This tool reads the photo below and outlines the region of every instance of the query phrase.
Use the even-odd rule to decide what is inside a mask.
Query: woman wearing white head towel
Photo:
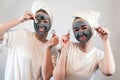
[[[62,45],[60,57],[58,61],[57,65],[54,70],[53,75],[55,79],[56,80],[94,80],[94,75],[95,71],[99,68],[102,72],[103,74],[108,76],[112,75],[115,71],[115,65],[113,55],[110,46],[109,39],[110,33],[107,28],[102,27],[98,27],[98,20],[100,17],[100,13],[97,11],[79,11],[81,12],[77,12],[74,16],[74,18],[72,26],[75,38],[79,41],[77,42],[70,42],[70,34],[64,35],[61,38],[61,43]],[[103,52],[95,47],[93,46],[92,41],[92,36],[96,34],[94,33],[97,32],[101,38],[104,44],[104,52]],[[97,44],[99,44],[98,42]]]
[[[5,80],[49,80],[52,75],[52,72],[54,67],[56,63],[57,54],[58,52],[56,47],[54,46],[58,44],[58,38],[54,33],[50,40],[47,40],[46,38],[48,33],[51,28],[52,22],[52,16],[47,7],[46,6],[45,2],[37,0],[37,1],[34,2],[32,6],[32,13],[28,11],[29,12],[25,12],[25,13],[22,17],[14,19],[10,21],[0,24],[0,40],[3,40],[3,42],[8,48],[8,55],[6,69],[5,76]],[[13,27],[14,27],[19,24],[29,20],[33,20],[34,22],[34,28],[36,32],[31,32],[25,29],[20,30],[8,31],[6,31]]]

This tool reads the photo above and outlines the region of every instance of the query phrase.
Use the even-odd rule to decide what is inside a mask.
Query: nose
[[[44,26],[43,22],[40,22],[40,24],[37,24],[42,27],[43,26]]]
[[[82,35],[83,35],[83,32],[80,32],[77,34]]]

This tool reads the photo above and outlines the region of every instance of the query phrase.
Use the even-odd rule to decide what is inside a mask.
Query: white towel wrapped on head
[[[49,9],[48,8],[46,3],[42,0],[37,0],[33,2],[31,10],[32,10],[33,15],[35,15],[35,14],[38,10],[42,9],[46,11],[50,17],[51,21],[52,24],[53,20],[53,17]]]
[[[100,12],[98,11],[88,10],[90,11],[79,11],[74,14],[74,18],[77,17],[79,17],[85,20],[90,24],[91,28],[98,27],[99,26],[99,22],[98,21],[100,18]]]

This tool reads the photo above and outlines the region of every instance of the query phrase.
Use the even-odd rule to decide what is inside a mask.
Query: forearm
[[[52,75],[53,70],[52,61],[51,52],[50,48],[47,48],[46,52],[45,52],[43,61],[42,66],[42,74],[43,80],[49,80]]]
[[[108,39],[105,43],[104,41],[104,58],[102,64],[103,70],[104,68],[104,73],[107,74],[113,74],[115,71],[115,64],[112,52],[109,41]]]
[[[65,73],[66,69],[65,71],[66,65],[66,57],[67,59],[66,54],[66,49],[63,49],[63,47],[60,55],[60,58],[57,64],[57,65],[54,70],[53,75],[55,79],[56,80],[65,80]]]
[[[1,24],[0,25],[0,35],[1,35],[8,30],[13,27],[21,23],[22,22],[21,19],[17,18],[14,19],[7,22],[5,22]]]

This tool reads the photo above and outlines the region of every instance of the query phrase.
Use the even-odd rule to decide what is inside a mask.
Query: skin
[[[50,51],[52,47],[58,44],[59,40],[57,36],[58,35],[53,34],[53,35],[50,40],[47,40],[46,38],[48,33],[47,33],[40,35],[39,33],[35,32],[35,37],[40,41],[44,43],[46,44],[44,45],[46,45],[44,49],[45,49],[44,58],[42,66],[42,74],[43,80],[49,80],[52,75],[53,69],[53,67],[51,57],[51,51]],[[31,13],[32,12],[26,11],[21,17],[17,18],[11,20],[0,24],[0,40],[3,40],[4,36],[3,37],[4,33],[5,32],[11,28],[12,28],[19,24],[29,20],[35,20],[35,16]],[[40,12],[38,12],[34,15],[41,14],[47,14],[43,12],[38,11]]]
[[[112,76],[110,75],[114,74],[115,70],[115,64],[112,51],[110,45],[109,39],[110,35],[110,31],[106,28],[102,27],[98,27],[94,29],[96,30],[96,31],[102,40],[104,45],[103,48],[104,46],[104,59],[99,62],[98,65],[99,68],[103,74],[107,76]],[[60,58],[57,65],[54,70],[53,75],[55,79],[56,80],[65,80],[65,76],[66,72],[65,73],[66,69],[66,64],[67,58],[66,53],[68,45],[69,47],[70,39],[70,35],[66,34],[67,35],[63,35],[60,40],[61,42],[62,47],[61,51]],[[85,53],[86,55],[91,49],[92,51],[93,47],[92,39],[90,39],[84,44],[79,44],[79,49]],[[78,20],[82,20],[83,22],[83,19],[76,19]],[[74,23],[76,20],[73,21],[73,22]],[[87,27],[86,28],[87,30]]]
[[[92,34],[92,31],[90,26],[88,22],[84,20],[78,20],[80,19],[76,20],[75,20],[73,24],[73,30],[75,38],[81,43],[79,44],[85,44],[87,42],[89,42],[87,41],[91,38]]]
[[[35,16],[36,20],[34,20],[34,28],[37,33],[42,34],[48,33],[51,28],[51,23],[49,15],[45,14],[38,14]],[[44,31],[39,31],[39,29],[43,29],[42,30],[44,29]]]

